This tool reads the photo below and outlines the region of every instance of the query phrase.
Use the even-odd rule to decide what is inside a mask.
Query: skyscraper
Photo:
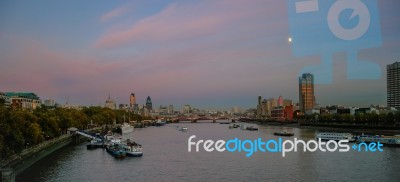
[[[387,65],[387,103],[388,107],[391,107],[400,108],[400,62],[395,62],[395,63]]]
[[[314,89],[314,77],[312,74],[308,73],[304,73],[303,75],[299,77],[299,98],[300,110],[304,113],[308,110],[312,110],[314,107],[315,102]]]
[[[130,96],[130,106],[129,104],[130,109],[133,109],[135,104],[136,104],[136,98],[134,93],[131,93]]]
[[[257,112],[257,118],[261,118],[262,114],[262,104],[261,106],[262,102],[262,97],[260,96],[258,96]]]
[[[283,106],[283,100],[282,96],[279,96],[278,100],[277,101],[277,105],[279,106]]]
[[[150,96],[148,96],[146,102],[146,106],[147,110],[152,111],[152,102]]]

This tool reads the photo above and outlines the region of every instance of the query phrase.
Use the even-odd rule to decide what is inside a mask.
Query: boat
[[[142,148],[143,147],[139,144],[135,142],[132,142],[128,139],[126,143],[127,144],[122,144],[120,145],[124,151],[125,151],[127,156],[134,157],[139,157],[143,155]]]
[[[156,126],[162,126],[167,122],[160,120],[162,119],[158,119],[155,123]]]
[[[220,122],[220,124],[230,124],[232,122]]]
[[[119,136],[107,134],[106,136],[105,134],[104,140],[106,145],[117,145],[122,144],[122,138]]]
[[[294,133],[290,133],[285,131],[283,132],[274,132],[274,135],[279,136],[294,136]]]
[[[125,150],[120,145],[116,144],[109,144],[111,145],[107,145],[106,150],[109,153],[114,157],[117,158],[124,158],[127,154]]]
[[[181,126],[180,131],[184,132],[188,131],[188,128],[186,127],[182,127]]]
[[[348,140],[350,142],[355,142],[355,137],[350,133],[318,133],[316,137],[317,139],[326,140],[333,140],[337,141],[342,140]]]
[[[131,125],[127,123],[123,123],[121,126],[122,134],[129,133],[134,131],[134,126]]]
[[[390,136],[368,135],[362,135],[357,137],[357,142],[360,143],[364,142],[365,143],[370,143],[375,142],[375,143],[379,142],[385,146],[400,146],[400,136],[396,135],[394,136]]]
[[[229,125],[229,127],[230,129],[235,128],[239,128],[241,126],[238,124],[233,124]]]
[[[245,130],[256,131],[259,129],[257,127],[253,126],[249,126],[245,128],[247,129]]]
[[[103,140],[98,138],[93,137],[90,141],[89,145],[88,143],[87,145],[87,149],[89,150],[91,149],[102,148],[104,144],[103,145]]]

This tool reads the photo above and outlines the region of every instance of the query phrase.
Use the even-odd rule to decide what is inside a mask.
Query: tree
[[[43,138],[42,130],[39,124],[37,123],[31,123],[29,127],[28,132],[27,131],[28,137],[26,138],[27,142],[31,145],[35,145],[38,144],[43,141],[44,137]]]
[[[400,111],[397,111],[395,115],[394,114],[394,118],[395,122],[399,123],[400,121]]]
[[[353,116],[349,114],[340,114],[339,117],[341,122],[348,122],[352,123],[353,121]]]
[[[386,123],[389,124],[394,124],[395,118],[393,113],[391,112],[389,112],[386,117]]]
[[[364,124],[366,120],[365,115],[366,114],[361,113],[357,113],[354,115],[354,119],[357,124]]]
[[[332,115],[328,113],[323,113],[325,114],[321,114],[319,118],[320,121],[325,122],[331,122],[332,120]]]
[[[385,113],[381,113],[379,114],[378,115],[378,123],[380,124],[387,123],[387,114]]]

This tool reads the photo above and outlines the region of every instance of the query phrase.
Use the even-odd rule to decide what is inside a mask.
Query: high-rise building
[[[277,105],[279,106],[283,106],[283,100],[282,96],[279,96],[278,100],[277,101]]]
[[[148,96],[146,100],[146,107],[148,111],[152,111],[153,107],[152,109],[152,102],[150,96]]]
[[[168,108],[168,113],[174,113],[173,105],[169,105]]]
[[[258,100],[257,109],[256,114],[257,112],[256,116],[257,118],[261,118],[262,116],[262,97],[260,96],[258,96]]]
[[[308,110],[312,110],[314,107],[315,102],[314,89],[314,77],[312,74],[308,73],[304,73],[303,75],[299,77],[299,98],[300,110],[304,113]]]
[[[388,107],[391,107],[400,108],[400,62],[395,62],[395,63],[387,65],[387,103]]]
[[[130,109],[133,109],[135,104],[136,104],[136,98],[134,93],[131,93],[130,96],[130,106],[129,104]]]
[[[183,113],[185,114],[193,112],[192,111],[192,109],[190,105],[185,105],[183,108]]]
[[[257,111],[257,114],[262,118],[270,117],[271,116],[271,112],[273,108],[277,106],[277,100],[273,98],[268,98],[270,99],[263,99],[261,103],[258,107],[259,111]]]

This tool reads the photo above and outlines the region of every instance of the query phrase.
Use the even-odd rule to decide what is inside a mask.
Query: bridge
[[[193,123],[195,123],[199,121],[212,121],[213,123],[217,123],[217,120],[226,120],[229,122],[235,122],[235,120],[231,118],[223,117],[180,117],[176,119],[178,122],[183,121],[189,121]],[[227,121],[223,122],[225,123]]]

